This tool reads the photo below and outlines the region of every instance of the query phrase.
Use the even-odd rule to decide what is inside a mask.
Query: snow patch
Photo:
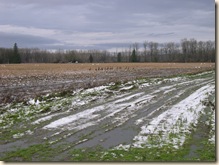
[[[103,90],[107,88],[109,86],[100,86],[96,87],[87,89],[83,92],[81,93],[84,94],[91,93]]]
[[[79,113],[65,117],[64,117],[53,122],[43,127],[45,129],[55,128],[63,126],[68,124],[71,123],[78,121],[80,122],[80,120],[84,121],[84,119],[85,119],[89,120],[99,116],[92,113],[100,111],[104,109],[104,106],[97,106],[99,107],[95,107],[91,109],[88,109]]]
[[[25,133],[16,133],[18,134],[14,134],[13,137],[14,138],[19,138],[25,135],[23,134]]]
[[[186,98],[171,108],[150,121],[149,124],[143,125],[140,132],[137,136],[135,136],[133,140],[135,141],[133,144],[134,147],[140,148],[144,146],[148,146],[155,145],[150,143],[150,138],[154,138],[153,137],[157,139],[159,144],[158,146],[162,146],[165,143],[169,143],[174,144],[174,145],[176,149],[179,145],[182,146],[186,138],[186,133],[188,133],[190,128],[191,124],[196,124],[199,117],[199,113],[201,112],[204,107],[204,105],[202,105],[202,100],[206,99],[208,93],[214,90],[214,86],[212,85],[207,85],[202,87]],[[137,124],[141,123],[144,119],[139,119],[136,121],[136,125]],[[175,137],[170,137],[171,133],[177,135],[179,135]]]
[[[40,101],[38,100],[35,101],[35,99],[31,99],[27,102],[31,105],[39,105],[40,103]]]
[[[47,116],[41,118],[31,123],[34,124],[38,124],[45,121],[50,120],[52,117],[60,115],[60,113],[55,113],[57,114],[54,114]]]

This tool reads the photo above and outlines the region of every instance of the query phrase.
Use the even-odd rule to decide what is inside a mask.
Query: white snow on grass
[[[184,77],[175,77],[173,78],[165,78],[164,81],[173,82],[179,82],[187,79]]]
[[[73,101],[72,102],[72,106],[80,106],[85,105],[90,101],[86,100],[82,100],[81,98]]]
[[[40,103],[40,101],[38,100],[35,101],[35,99],[31,99],[27,102],[31,105],[39,105]]]
[[[60,115],[60,113],[56,113],[56,114],[49,115],[41,118],[31,123],[34,124],[38,124],[45,121],[52,119],[52,117]]]
[[[166,94],[178,89],[175,88],[171,88],[173,89],[165,90],[163,94],[165,95]]]
[[[22,133],[16,133],[18,134],[14,134],[13,137],[14,138],[20,138],[26,134]]]
[[[175,85],[171,85],[167,86],[161,87],[151,93],[152,94],[158,93],[162,91],[164,91],[164,92],[171,89],[172,90],[173,90]]]
[[[167,86],[161,87],[157,90],[150,94],[146,94],[145,92],[136,93],[131,95],[127,95],[123,97],[118,98],[117,100],[104,105],[105,106],[99,106],[88,109],[70,116],[64,117],[55,121],[54,121],[47,125],[42,128],[47,129],[64,127],[62,128],[66,129],[80,129],[95,125],[107,118],[114,117],[114,121],[112,122],[115,122],[119,125],[124,122],[120,121],[127,118],[127,117],[132,115],[135,111],[139,109],[138,105],[140,108],[142,104],[145,104],[151,101],[155,95],[151,95],[157,92],[171,90],[175,90],[174,85],[169,85],[171,86]],[[103,93],[106,89],[107,91],[107,86],[99,86],[101,87],[96,87],[82,91],[81,94],[87,94],[89,93],[102,91]],[[81,98],[77,98],[72,101],[72,106],[79,106],[87,104],[90,101],[82,100]],[[35,123],[51,119],[54,115],[50,116],[47,116],[35,122]],[[134,86],[133,85],[129,86],[125,86],[120,89],[130,89]],[[140,120],[135,123],[137,124],[141,124],[144,120],[148,119],[144,119]],[[179,78],[175,78],[172,80],[176,81],[180,79]],[[104,115],[102,116],[101,112],[104,112]],[[156,84],[159,84],[159,81],[157,81]],[[116,97],[115,95],[114,100]],[[126,112],[121,112],[124,111]]]
[[[90,88],[83,91],[82,94],[93,93],[94,92],[98,92],[107,88],[109,86],[97,86],[99,87]]]
[[[211,110],[213,111],[211,116],[210,125],[211,123],[211,128],[212,128],[210,132],[210,136],[209,139],[210,143],[215,144],[215,110]],[[215,103],[215,100],[214,101]]]
[[[133,88],[135,86],[133,85],[129,86],[127,86],[120,88],[120,91],[125,90],[129,90]]]
[[[18,111],[20,109],[16,108],[13,108],[9,110],[9,112],[14,113]]]
[[[203,110],[204,106],[203,104],[202,106],[202,101],[206,98],[208,93],[214,90],[214,86],[212,85],[206,85],[196,91],[188,97],[172,107],[172,108],[166,111],[155,118],[147,125],[142,126],[141,129],[140,133],[136,136],[135,136],[133,140],[135,141],[133,145],[135,147],[140,147],[153,145],[148,142],[152,139],[148,139],[154,136],[163,135],[158,137],[161,142],[169,143],[167,142],[177,145],[175,146],[184,144],[186,133],[190,131],[189,130],[191,124],[196,124],[199,117],[199,113]],[[172,134],[179,135],[174,138],[168,137]],[[162,145],[162,143],[159,144],[158,140],[156,144]],[[142,121],[137,121],[140,122]]]
[[[141,93],[133,94],[131,95],[117,100],[116,102],[115,100],[115,104],[118,104],[123,102],[128,101],[137,97],[145,95],[144,94],[144,92],[139,92]]]
[[[201,76],[209,74],[213,74],[215,72],[213,71],[205,71],[207,72],[197,73],[199,74],[190,75],[190,77],[194,77]]]
[[[149,102],[153,97],[152,95],[147,95],[143,92],[135,94],[126,96],[115,101],[114,101],[82,111],[72,115],[64,117],[52,122],[49,124],[43,127],[43,129],[53,129],[58,128],[72,130],[74,129],[79,130],[86,128],[93,125],[96,125],[104,120],[108,118],[113,118],[112,122],[118,124],[116,125],[120,125],[125,122],[129,119],[128,116],[130,117],[135,111],[139,109],[138,105]],[[51,118],[54,115],[50,115],[50,116],[42,118],[37,121],[35,121],[35,123],[43,121]]]
[[[45,129],[55,128],[60,127],[66,125],[70,123],[76,122],[76,121],[80,122],[80,120],[88,119],[92,119],[98,116],[99,115],[93,113],[96,112],[100,111],[104,109],[104,106],[100,105],[102,106],[95,107],[91,109],[88,109],[84,111],[77,113],[73,115],[67,116],[57,120],[43,127]]]

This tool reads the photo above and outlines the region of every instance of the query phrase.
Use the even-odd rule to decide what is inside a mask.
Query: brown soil
[[[80,88],[87,88],[95,86],[101,85],[112,82],[132,80],[137,78],[158,77],[163,77],[182,74],[192,73],[196,73],[210,70],[215,69],[215,63],[105,63],[95,63],[93,64],[12,64],[0,65],[0,104],[10,102],[27,100],[43,94],[45,94],[67,90],[72,90]]]

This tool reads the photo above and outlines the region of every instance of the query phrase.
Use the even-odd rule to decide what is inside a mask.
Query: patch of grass
[[[133,90],[138,89],[138,85],[133,85],[133,87],[128,90]]]
[[[36,96],[38,97],[34,97],[36,98],[34,99],[36,103],[37,100],[42,101],[43,101],[44,97],[43,99],[43,96]]]
[[[212,128],[211,124],[208,123],[211,123],[206,121],[211,121],[211,117],[213,112],[210,107],[207,106],[203,111],[203,113],[201,114],[198,122],[197,125],[193,125],[194,128],[190,136],[190,140],[189,143],[186,144],[189,146],[193,145],[196,147],[192,152],[196,155],[193,159],[197,161],[207,161],[209,162],[216,161],[216,148],[215,144],[210,142],[209,139],[211,136],[211,132],[213,128]],[[187,157],[191,157],[191,154],[187,155],[185,156]],[[211,97],[209,97],[209,100],[214,99]],[[210,112],[212,113],[209,113]]]
[[[8,140],[12,140],[11,139],[15,133],[16,134],[17,134],[21,132],[21,130],[14,130],[6,129],[2,131],[1,132],[2,135],[0,137],[0,144],[5,144],[3,143],[10,141]]]
[[[43,160],[48,160],[46,159],[50,156],[52,156],[53,152],[50,152],[55,150],[51,148],[50,148],[48,144],[47,143],[45,144],[39,144],[30,146],[27,148],[23,149],[19,149],[15,151],[9,152],[3,157],[0,159],[3,161],[7,161],[5,162],[12,161],[26,161]]]
[[[51,107],[48,105],[44,107],[40,110],[40,113],[46,113],[50,111],[51,111]]]
[[[187,154],[188,154],[189,150],[188,147],[182,147],[179,149],[175,149],[172,144],[168,144],[160,147],[152,147],[136,148],[132,148],[132,147],[127,150],[118,149],[104,150],[103,148],[87,149],[79,149],[75,150],[75,149],[70,152],[72,156],[71,160],[74,161],[121,161],[119,162],[130,161],[144,162],[151,161],[189,161],[183,156]],[[154,139],[153,142],[155,143]]]
[[[183,77],[186,77],[191,79],[204,78],[212,77],[212,73],[216,72],[214,71],[216,70],[210,70],[203,72],[199,71],[201,72],[191,73],[182,74],[179,76]]]
[[[82,95],[82,98],[89,97],[89,96],[94,97],[100,95],[100,93],[96,91],[88,93]]]
[[[1,108],[0,111],[0,115],[5,113],[6,111],[7,113],[7,109],[5,108]]]
[[[70,90],[65,90],[63,91],[51,93],[47,96],[41,96],[41,100],[44,101],[49,102],[53,102],[55,98],[59,98],[68,97],[74,96],[72,95],[72,91]]]
[[[69,152],[71,156],[70,160],[73,161],[101,161],[101,156],[103,155],[103,151],[104,151],[102,147],[98,146],[94,149],[89,148],[81,149],[76,149],[72,150]]]
[[[182,148],[178,150],[174,148],[170,145],[166,145],[162,147],[158,147],[148,148],[149,147],[143,148],[130,148],[128,151],[124,150],[104,150],[101,148],[93,150],[89,149],[79,149],[71,151],[72,156],[71,160],[74,161],[122,161],[120,162],[129,161],[133,161],[141,162],[150,161],[185,161],[187,160],[183,158],[183,155],[187,154],[188,150]]]
[[[72,96],[72,91],[64,90],[66,91],[62,91],[56,94],[57,97],[65,97]]]
[[[139,88],[138,87],[137,85],[133,85],[132,87],[128,89],[124,89],[120,90],[120,92],[124,92],[131,91]]]
[[[202,141],[203,147],[204,150],[198,150],[197,153],[198,153],[200,157],[199,156],[200,161],[216,161],[216,148],[215,144],[210,143],[208,140],[209,139],[205,139]]]
[[[15,113],[14,114],[10,114],[6,117],[10,119],[8,120],[18,120],[19,116],[19,114]]]
[[[115,82],[115,84],[110,86],[110,87],[107,88],[110,90],[118,90],[121,86],[122,83],[120,81],[116,81],[118,82]]]

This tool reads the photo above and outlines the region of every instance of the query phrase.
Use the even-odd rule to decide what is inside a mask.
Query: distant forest
[[[0,48],[0,63],[70,63],[68,62],[77,63],[99,63],[122,62],[215,62],[216,55],[215,46],[215,41],[198,41],[195,39],[183,39],[178,43],[171,42],[165,43],[161,43],[145,41],[144,43],[135,43],[129,46],[130,47],[119,52],[111,52],[104,50],[58,50],[53,52],[46,50],[41,50],[37,48],[19,48],[16,42],[12,48]]]

